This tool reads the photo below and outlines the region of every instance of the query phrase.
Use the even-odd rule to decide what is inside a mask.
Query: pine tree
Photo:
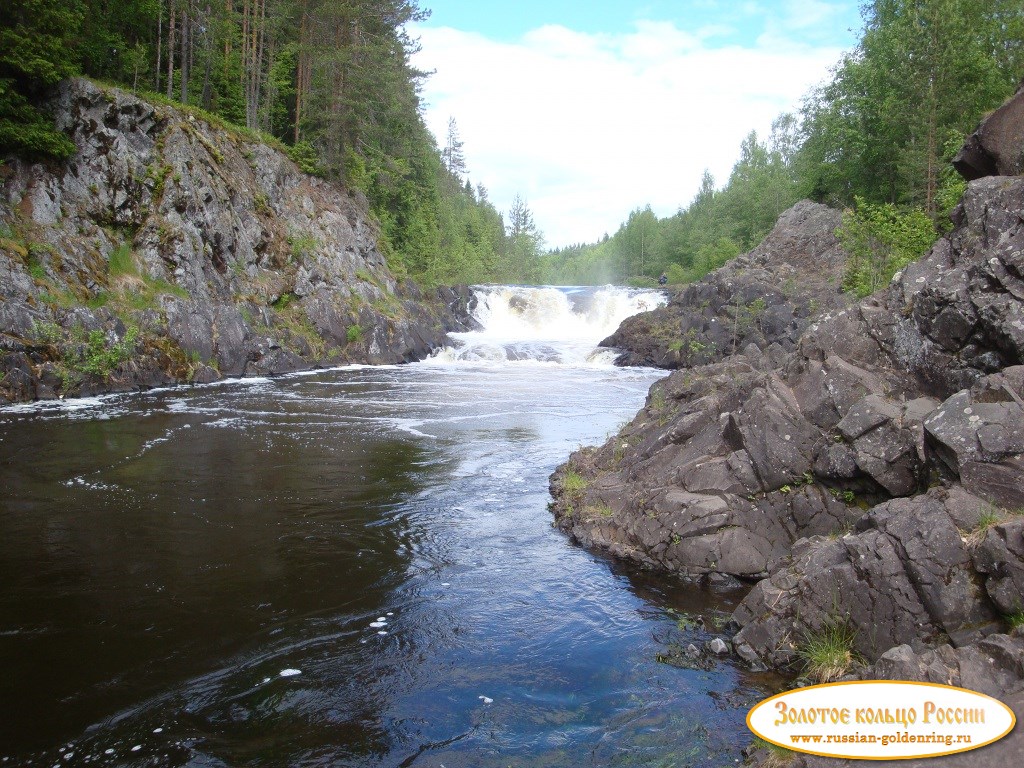
[[[66,136],[56,130],[51,120],[34,105],[61,79],[77,73],[77,60],[73,43],[82,20],[81,8],[78,2],[66,0],[5,0],[0,14],[0,153],[5,154],[10,152],[24,155],[66,157],[74,153],[74,145]]]
[[[446,168],[452,176],[459,180],[467,173],[467,169],[463,149],[463,142],[460,138],[458,128],[454,117],[449,118],[445,147],[442,151],[442,160]]]

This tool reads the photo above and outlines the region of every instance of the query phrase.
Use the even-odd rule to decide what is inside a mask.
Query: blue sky
[[[861,23],[858,2],[788,2],[772,0],[729,2],[725,0],[655,0],[641,3],[600,1],[584,2],[561,0],[523,0],[507,3],[478,0],[423,0],[421,6],[432,11],[427,26],[446,26],[479,33],[495,40],[513,40],[538,27],[553,24],[588,33],[614,33],[629,29],[637,20],[673,21],[678,27],[693,29],[719,27],[720,32],[713,41],[721,45],[733,44],[752,45],[763,31],[768,20],[785,16],[815,16],[826,6],[831,10],[828,22],[806,26],[806,40],[819,44],[852,47]]]
[[[433,12],[429,20],[410,29],[423,46],[413,63],[433,74],[424,85],[425,118],[442,144],[450,116],[457,120],[472,183],[483,183],[498,209],[507,211],[515,194],[525,196],[550,247],[594,241],[616,229],[632,210],[649,204],[659,216],[669,215],[692,199],[707,168],[721,186],[727,179],[742,140],[752,129],[767,138],[773,118],[796,109],[809,88],[827,79],[830,67],[855,45],[861,26],[857,0],[688,0],[684,2],[578,2],[527,0],[511,3],[459,0],[422,0]]]

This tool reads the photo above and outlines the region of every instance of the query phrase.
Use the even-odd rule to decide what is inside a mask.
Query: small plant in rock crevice
[[[569,499],[574,501],[582,499],[588,486],[587,480],[581,475],[573,469],[566,469],[562,478],[562,490]]]
[[[591,507],[587,507],[588,516],[594,518],[609,518],[613,516],[614,511],[607,503],[600,503]]]
[[[804,664],[804,671],[807,676],[820,683],[826,683],[836,680],[846,674],[856,661],[853,647],[856,636],[856,632],[847,621],[829,617],[819,630],[807,632],[797,651]]]
[[[1024,626],[1024,608],[1020,608],[1012,613],[1005,615],[1004,617],[1011,630],[1012,631]]]
[[[966,535],[965,542],[972,547],[979,545],[985,538],[989,529],[996,525],[1006,522],[1014,517],[1024,515],[1024,510],[1012,510],[1002,509],[989,505],[980,515],[972,530]]]
[[[42,344],[49,347],[54,358],[65,388],[82,379],[86,374],[108,380],[115,370],[131,358],[140,336],[139,328],[131,325],[120,339],[98,329],[87,331],[79,325],[66,329],[53,323],[37,323],[35,327],[36,339]]]

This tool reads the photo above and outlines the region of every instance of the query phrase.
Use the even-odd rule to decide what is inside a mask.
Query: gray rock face
[[[645,411],[604,447],[577,452],[552,479],[558,524],[578,540],[642,562],[695,576],[718,572],[748,578],[762,576],[800,537],[833,532],[849,526],[858,514],[812,478],[814,450],[820,441],[820,431],[802,415],[797,394],[777,375],[760,370],[747,359],[737,356],[726,362],[674,375],[654,386]],[[586,490],[574,496],[563,492],[566,474],[572,471],[588,479]]]
[[[946,238],[939,241],[927,257],[908,266],[895,282],[886,300],[895,320],[892,346],[896,364],[913,371],[929,394],[943,398],[972,385],[978,378],[1024,362],[1024,228],[1020,227],[1024,208],[1024,178],[990,177],[971,182],[954,214],[958,227]]]
[[[59,126],[73,138],[78,153],[60,166],[7,161],[0,171],[0,348],[6,351],[0,397],[10,400],[44,396],[53,388],[42,381],[45,366],[57,368],[60,392],[131,388],[224,375],[279,372],[347,362],[402,362],[421,358],[443,343],[446,332],[469,322],[469,290],[428,297],[394,279],[377,247],[377,232],[362,196],[303,173],[282,153],[170,107],[155,106],[122,91],[75,79],[62,85],[52,106]],[[114,339],[118,324],[138,328],[134,346],[113,369],[100,375],[77,369],[72,348],[78,335],[97,329]]]
[[[1024,366],[1015,366],[979,380],[969,389],[956,393],[929,415],[924,424],[927,449],[939,467],[949,474],[959,477],[966,488],[1006,507],[1024,507],[1024,415]]]
[[[556,523],[577,541],[644,564],[707,580],[723,574],[757,583],[732,617],[740,629],[733,642],[737,655],[751,663],[795,664],[802,641],[838,621],[855,631],[855,650],[869,663],[906,644],[918,655],[928,646],[987,649],[990,635],[1007,630],[1024,605],[1024,342],[1024,177],[990,177],[971,182],[955,215],[956,228],[921,260],[905,268],[886,289],[858,303],[814,318],[789,352],[750,349],[710,364],[675,371],[653,386],[643,411],[602,447],[579,450],[551,478]]]
[[[985,119],[974,133],[969,136],[964,146],[953,160],[954,167],[967,180],[998,175],[1010,176],[1024,174],[1024,86],[1017,93]]]
[[[990,526],[984,533],[984,537],[972,552],[975,569],[985,577],[985,588],[992,602],[1003,615],[1020,614],[1024,609],[1024,518],[1018,518]]]
[[[846,302],[839,290],[846,257],[834,233],[842,220],[839,211],[804,200],[781,215],[774,229],[757,248],[725,265],[671,297],[667,306],[629,318],[602,345],[622,349],[618,364],[678,368],[710,363],[752,346],[762,352],[791,350],[815,315],[842,307]]]
[[[855,531],[834,539],[814,538],[797,543],[786,566],[757,584],[733,615],[742,628],[735,639],[776,665],[792,664],[802,640],[839,619],[857,629],[854,649],[866,658],[875,659],[894,645],[950,641],[964,646],[1002,628],[1000,617],[986,594],[982,575],[975,569],[969,538],[958,528],[945,504],[950,495],[941,490],[924,495],[880,504],[858,521]],[[953,505],[963,505],[963,497],[953,497]]]

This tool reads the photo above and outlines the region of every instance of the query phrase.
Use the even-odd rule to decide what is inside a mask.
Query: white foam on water
[[[490,286],[474,288],[477,301],[473,314],[482,330],[450,334],[454,344],[437,352],[425,364],[439,365],[470,364],[487,367],[506,365],[510,363],[607,367],[612,365],[616,356],[614,351],[597,349],[597,344],[616,330],[623,320],[638,313],[656,308],[667,302],[663,293],[657,291],[606,286],[602,288],[586,288],[507,286]]]
[[[286,668],[288,669],[281,670],[279,674],[280,677],[291,677],[303,674],[300,670],[292,668]]]

